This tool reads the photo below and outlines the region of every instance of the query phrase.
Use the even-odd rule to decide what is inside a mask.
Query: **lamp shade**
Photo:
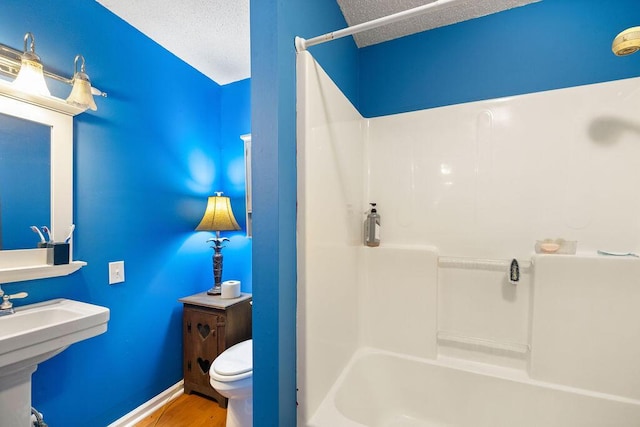
[[[220,231],[241,230],[233,214],[229,197],[221,196],[219,192],[219,195],[208,197],[207,206],[203,217],[196,229],[196,231]]]
[[[95,103],[91,89],[91,83],[89,78],[85,71],[85,61],[83,55],[76,55],[74,62],[74,73],[72,90],[66,101],[70,104],[80,108],[89,109],[96,111],[97,107]],[[81,66],[80,70],[77,69],[78,61],[81,61]]]
[[[26,33],[24,39],[24,50],[21,59],[21,66],[17,76],[13,83],[13,86],[25,92],[41,95],[50,96],[44,77],[43,66],[39,57],[35,52],[35,40],[32,33]],[[32,41],[27,48],[29,39]]]

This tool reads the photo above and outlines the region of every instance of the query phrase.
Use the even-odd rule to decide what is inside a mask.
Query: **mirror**
[[[251,181],[252,177],[251,172],[251,134],[240,135],[240,138],[244,144],[245,177],[245,186],[246,208],[246,229],[247,237],[252,238],[252,186]]]
[[[39,227],[45,225],[49,226],[50,218],[50,163],[51,153],[50,146],[51,128],[47,126],[0,113],[0,250],[34,248],[40,238],[29,227],[35,225]]]
[[[18,202],[23,204],[19,209],[18,215],[35,208],[31,205],[47,205],[44,199],[48,199],[48,214],[41,213],[44,219],[37,218],[29,219],[36,226],[48,225],[52,233],[52,239],[59,242],[64,241],[73,222],[72,216],[73,154],[73,117],[84,110],[71,106],[59,98],[26,94],[15,90],[8,82],[0,79],[0,126],[26,126],[30,130],[22,129],[18,131],[30,139],[33,131],[42,141],[37,151],[48,151],[49,169],[48,177],[41,177],[36,180],[45,182],[44,187],[49,187],[49,192],[44,191],[34,199],[21,198]],[[46,249],[35,249],[39,237],[30,230],[32,240],[25,246],[34,249],[10,250],[0,250],[0,283],[61,275],[53,266],[44,265],[42,254],[46,254]],[[11,181],[20,181],[24,185],[36,171],[30,170],[10,178]],[[4,207],[0,207],[3,222],[7,220],[5,216],[14,214],[5,213]],[[46,159],[39,159],[40,169],[45,170]],[[86,263],[78,262],[72,268],[79,268]],[[0,184],[0,191],[4,192],[4,184]],[[43,267],[38,270],[32,267]],[[31,155],[23,153],[19,156]],[[16,226],[17,230],[23,226]],[[73,252],[71,247],[71,261]]]

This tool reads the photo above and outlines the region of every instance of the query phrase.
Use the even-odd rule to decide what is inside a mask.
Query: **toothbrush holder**
[[[47,264],[52,265],[56,265],[69,264],[70,260],[70,247],[69,243],[51,243],[48,245],[47,260]]]

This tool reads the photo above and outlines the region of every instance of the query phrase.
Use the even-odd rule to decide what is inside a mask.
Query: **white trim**
[[[138,423],[148,416],[168,403],[183,394],[184,390],[184,380],[180,380],[179,382],[169,388],[148,401],[144,403],[111,424],[107,427],[131,427]]]
[[[239,136],[244,144],[245,175],[245,192],[246,210],[245,208],[246,216],[246,236],[251,239],[252,235],[252,187],[251,160],[252,142],[250,133]]]
[[[16,88],[9,82],[5,80],[0,80],[0,93],[4,96],[59,113],[72,117],[84,112],[86,109],[76,107],[68,103],[64,100],[53,96],[49,96],[26,93]]]

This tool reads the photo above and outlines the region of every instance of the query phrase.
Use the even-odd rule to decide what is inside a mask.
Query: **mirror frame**
[[[9,82],[0,79],[0,113],[51,127],[51,199],[50,227],[54,241],[64,241],[73,222],[73,117],[85,110],[67,104],[64,100],[50,96],[31,95],[14,89]],[[0,251],[0,283],[66,275],[87,264],[81,261],[73,262],[73,247],[71,238],[70,255],[70,265],[60,266],[46,266],[46,249],[35,249],[7,250]],[[33,240],[35,248],[37,240]]]
[[[251,134],[245,134],[240,136],[240,138],[243,142],[244,146],[245,178],[245,197],[246,207],[245,211],[246,219],[246,236],[251,239],[252,235],[252,189],[251,158],[251,153],[252,149],[251,144]]]

